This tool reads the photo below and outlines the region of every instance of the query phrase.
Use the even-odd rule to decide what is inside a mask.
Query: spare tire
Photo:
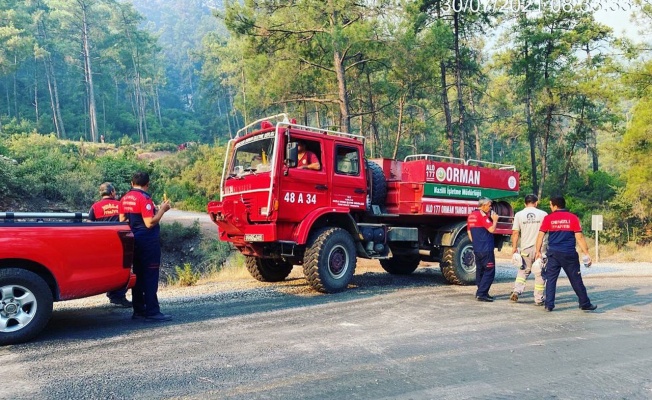
[[[384,206],[385,204],[387,192],[387,184],[384,173],[381,167],[373,161],[365,160],[367,168],[370,172],[369,177],[371,184],[371,204],[373,205]]]

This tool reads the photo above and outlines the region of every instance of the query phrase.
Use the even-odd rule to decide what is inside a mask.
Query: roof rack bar
[[[262,118],[259,119],[251,123],[240,129],[236,132],[235,138],[237,138],[241,136],[245,136],[247,134],[247,130],[260,123],[267,120],[274,119],[278,119],[283,116],[282,122],[289,122],[288,114],[286,113],[281,113],[275,115]]]
[[[286,125],[295,128],[297,128],[315,133],[319,133],[334,136],[338,136],[342,137],[355,139],[364,142],[366,138],[364,135],[360,135],[342,132],[320,128],[313,127],[291,123],[285,121],[277,123],[278,127]]]
[[[470,159],[466,161],[465,165],[470,165],[470,163],[475,163],[479,165],[477,166],[482,166],[482,165],[499,167],[499,169],[510,170],[516,171],[516,167],[514,165],[504,164],[486,161],[471,159]]]
[[[60,219],[87,219],[89,215],[88,213],[74,212],[69,213],[53,212],[50,213],[46,212],[0,212],[0,219],[23,219],[44,218],[53,219],[51,218]]]
[[[440,160],[444,160],[457,161],[461,163],[465,163],[465,160],[461,158],[446,156],[430,154],[417,154],[413,155],[409,155],[405,157],[404,161],[424,159],[428,160],[431,159]]]

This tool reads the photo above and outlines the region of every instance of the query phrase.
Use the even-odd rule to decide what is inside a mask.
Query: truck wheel
[[[246,258],[246,268],[253,277],[259,281],[264,282],[276,282],[283,281],[291,272],[294,266],[290,263],[285,261],[273,259],[265,259],[248,256]]]
[[[454,246],[445,248],[440,265],[442,273],[447,281],[451,283],[460,285],[475,284],[476,272],[475,259],[471,242],[466,233],[459,236],[456,241]]]
[[[400,256],[396,256],[389,259],[381,259],[380,263],[383,269],[387,272],[391,274],[400,275],[408,275],[412,273],[416,270],[419,265],[420,261],[420,255],[402,255]]]
[[[38,275],[30,271],[14,268],[0,269],[0,345],[21,343],[30,340],[40,333],[50,319],[53,307],[53,295],[45,281]]]
[[[381,206],[385,205],[387,190],[387,184],[384,173],[382,169],[379,165],[372,161],[366,161],[367,168],[371,171],[371,204]]]
[[[354,274],[356,262],[356,253],[353,240],[346,230],[339,228],[323,228],[311,234],[305,253],[303,268],[305,276],[309,283],[315,290],[326,293],[335,293],[346,289]]]

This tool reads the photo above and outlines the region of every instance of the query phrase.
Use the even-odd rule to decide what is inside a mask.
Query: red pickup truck
[[[0,213],[0,345],[14,344],[27,341],[38,335],[48,322],[52,312],[54,302],[91,296],[126,287],[132,287],[136,278],[131,272],[134,238],[127,223],[109,222],[83,222],[87,215],[80,213]]]

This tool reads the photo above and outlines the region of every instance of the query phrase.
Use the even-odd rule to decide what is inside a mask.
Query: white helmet
[[[542,267],[542,260],[541,258],[537,258],[533,263],[532,268],[535,269],[541,269]]]
[[[517,267],[521,267],[523,264],[523,259],[521,255],[517,252],[518,253],[514,253],[512,257],[512,262],[513,266]]]

